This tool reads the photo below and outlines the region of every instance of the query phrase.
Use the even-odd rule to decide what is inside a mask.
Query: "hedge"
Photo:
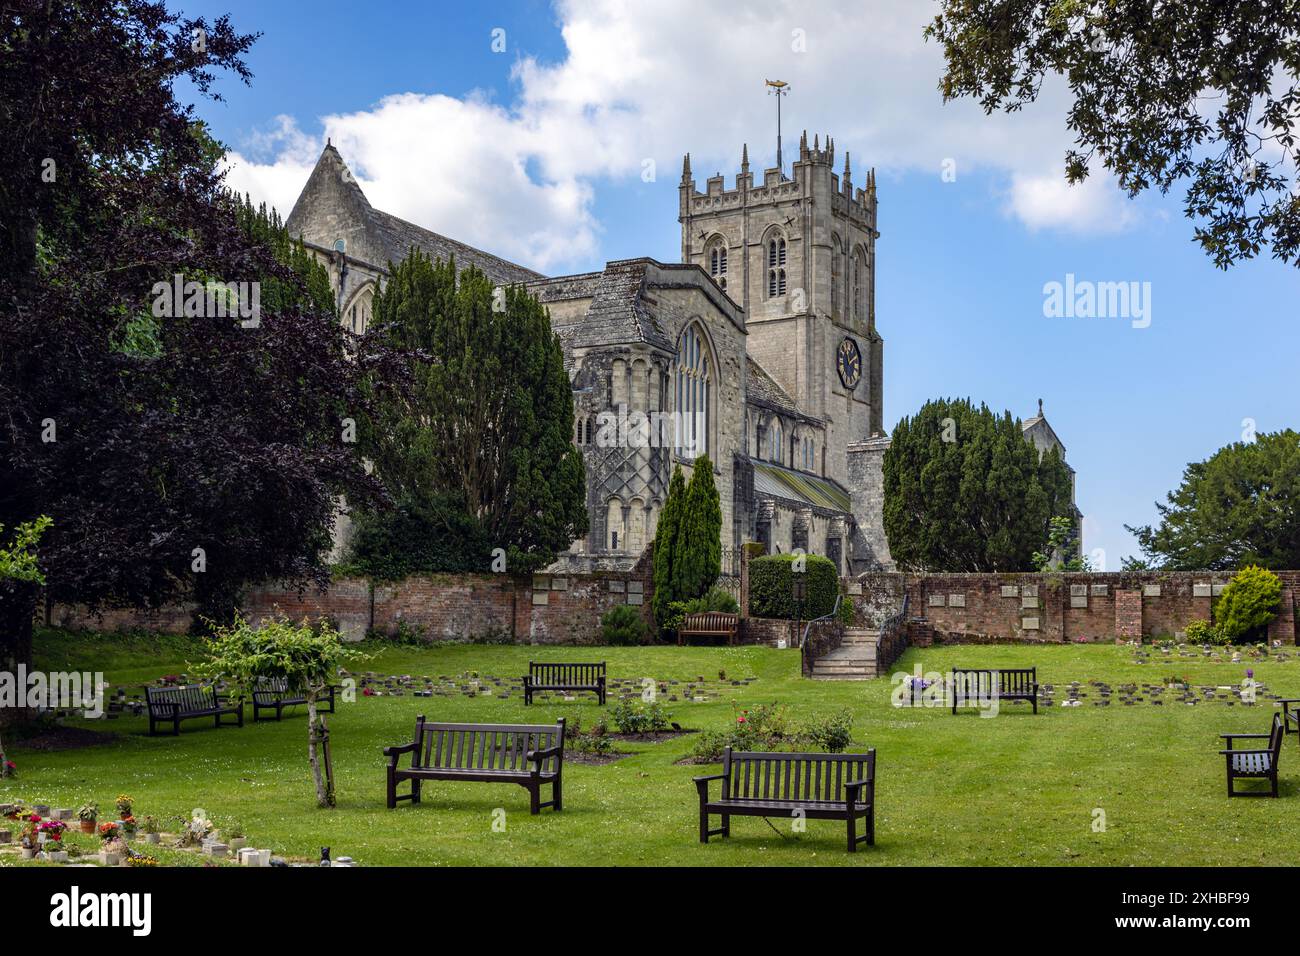
[[[815,555],[804,555],[805,569],[802,573],[806,581],[806,595],[802,610],[796,607],[792,594],[793,565],[796,555],[780,554],[765,556],[751,561],[749,567],[750,613],[756,617],[791,619],[799,612],[805,620],[820,617],[832,612],[839,589],[839,578],[836,566],[830,559]]]

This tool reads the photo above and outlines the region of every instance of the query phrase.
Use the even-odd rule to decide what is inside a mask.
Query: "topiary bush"
[[[1230,643],[1244,643],[1263,639],[1263,632],[1280,608],[1282,585],[1280,578],[1269,570],[1256,566],[1246,566],[1235,573],[1215,605],[1215,616],[1218,629]]]
[[[629,646],[643,643],[647,632],[647,626],[639,610],[632,605],[619,605],[610,609],[601,619],[602,636],[604,643],[615,646]]]
[[[817,618],[832,612],[839,589],[839,578],[835,563],[823,556],[779,554],[761,557],[750,562],[749,571],[750,597],[750,613],[756,617],[791,619],[799,612],[804,619]],[[798,556],[805,561],[806,596],[801,610],[797,607],[792,595],[793,563]]]

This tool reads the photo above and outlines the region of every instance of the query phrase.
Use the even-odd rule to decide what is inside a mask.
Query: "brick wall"
[[[254,624],[277,612],[296,620],[327,618],[333,621],[347,640],[360,640],[371,632],[391,637],[403,630],[429,641],[497,641],[521,643],[585,644],[599,642],[602,616],[612,607],[626,603],[639,608],[648,625],[651,621],[652,580],[647,563],[630,572],[598,572],[576,575],[538,575],[527,579],[488,574],[414,576],[392,584],[374,584],[363,578],[336,579],[324,594],[312,588],[301,593],[272,586],[249,591],[243,607],[244,617]],[[54,607],[49,622],[61,627],[122,631],[138,628],[173,633],[184,632],[190,627],[192,605],[177,605],[153,611],[111,610],[98,617],[81,608]]]
[[[926,643],[934,639],[976,641],[1004,640],[1024,642],[1099,641],[1176,636],[1193,620],[1210,620],[1212,601],[1231,576],[1225,572],[1120,572],[1116,573],[861,575],[865,590],[882,591],[881,578],[902,577],[909,601],[909,632],[914,643]],[[1278,572],[1284,583],[1282,610],[1269,627],[1269,639],[1295,644],[1294,595],[1300,591],[1300,571]]]

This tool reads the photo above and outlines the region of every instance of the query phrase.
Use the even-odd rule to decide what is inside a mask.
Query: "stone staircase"
[[[847,628],[841,646],[814,661],[811,678],[822,680],[864,680],[877,677],[877,646],[879,639],[879,630],[871,628]]]

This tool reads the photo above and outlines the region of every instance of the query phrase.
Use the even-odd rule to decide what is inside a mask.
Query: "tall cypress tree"
[[[720,572],[721,556],[720,536],[721,530],[721,516],[720,501],[713,476],[713,466],[707,455],[702,455],[694,461],[691,481],[686,492],[684,509],[673,561],[673,588],[678,600],[687,600],[701,596],[715,583]]]
[[[653,607],[656,620],[661,622],[666,619],[669,604],[680,599],[675,593],[673,567],[679,539],[687,488],[680,466],[674,466],[667,497],[657,525],[653,554],[653,574],[654,586]]]

